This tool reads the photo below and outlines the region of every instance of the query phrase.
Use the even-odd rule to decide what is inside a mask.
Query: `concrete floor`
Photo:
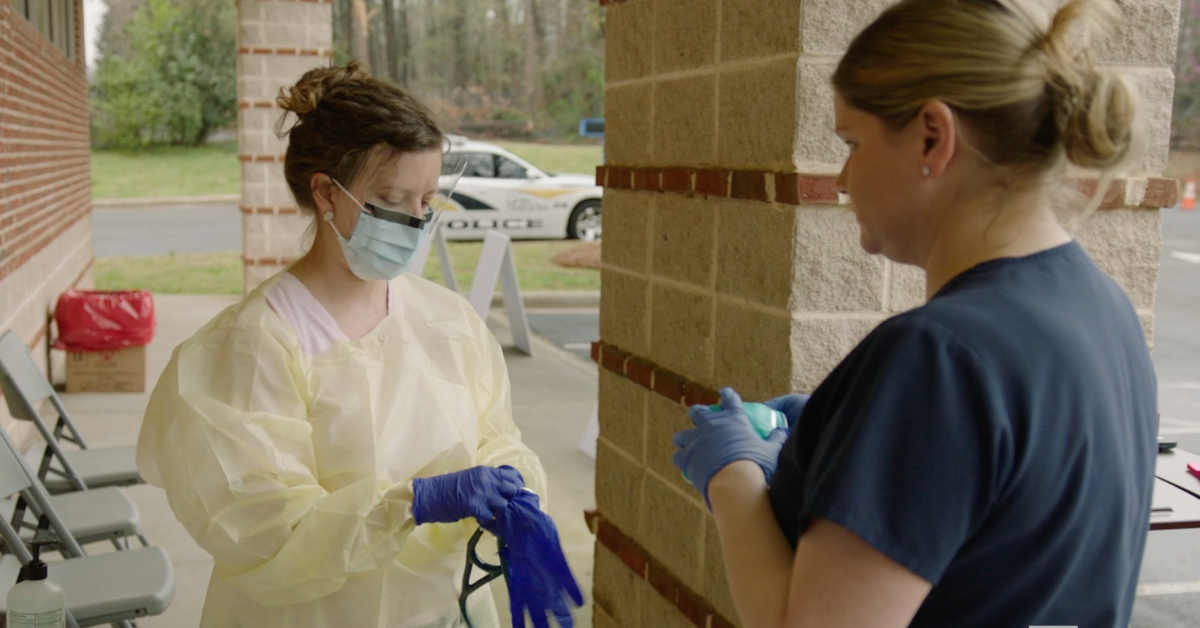
[[[580,438],[597,400],[597,378],[595,365],[535,335],[533,358],[505,349],[513,392],[513,412],[525,442],[540,456],[550,481],[549,510],[557,525],[566,555],[585,595],[585,606],[574,613],[579,627],[590,628],[593,549],[594,538],[585,525],[582,511],[594,507],[594,462],[578,449]],[[91,447],[135,443],[149,393],[175,347],[235,299],[231,297],[156,295],[157,333],[147,352],[147,394],[118,393],[89,393],[61,394],[62,400]],[[190,628],[198,626],[213,560],[198,547],[174,517],[161,490],[145,485],[126,489],[141,513],[143,528],[153,544],[164,548],[170,554],[175,570],[177,596],[165,614],[137,622],[142,628]],[[494,314],[488,324],[505,347],[511,342],[503,314]],[[497,595],[502,617],[507,622],[507,598]]]

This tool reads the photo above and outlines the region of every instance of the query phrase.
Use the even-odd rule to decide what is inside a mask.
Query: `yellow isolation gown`
[[[474,521],[416,526],[412,516],[412,478],[434,476],[479,465],[512,465],[522,472],[527,486],[545,499],[546,478],[537,457],[523,444],[511,415],[509,383],[501,348],[462,296],[407,273],[392,282],[394,308],[372,332],[357,341],[336,343],[316,355],[305,354],[295,331],[268,306],[263,294],[280,276],[273,278],[216,317],[175,350],[152,395],[138,442],[138,468],[147,482],[165,489],[173,512],[197,543],[216,559],[200,625],[207,628],[338,627],[439,628],[463,625],[457,604],[467,539],[476,528]],[[470,617],[478,628],[499,625],[494,604],[486,587],[471,596]]]

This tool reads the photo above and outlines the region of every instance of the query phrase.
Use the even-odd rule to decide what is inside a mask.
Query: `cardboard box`
[[[114,351],[88,352],[68,352],[66,368],[66,392],[144,392],[146,375],[145,362],[145,346],[137,346]]]

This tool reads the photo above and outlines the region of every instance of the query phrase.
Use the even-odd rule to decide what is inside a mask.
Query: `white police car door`
[[[440,219],[448,239],[482,239],[488,230],[495,229],[503,232],[514,238],[562,237],[562,228],[554,229],[548,214],[552,204],[545,196],[537,194],[526,167],[504,156],[486,152],[457,152],[446,155],[443,172],[454,172],[464,160],[467,165],[452,196],[455,205],[463,210],[448,213]]]

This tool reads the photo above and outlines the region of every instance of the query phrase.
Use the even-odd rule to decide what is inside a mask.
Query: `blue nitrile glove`
[[[806,405],[811,397],[811,395],[793,393],[774,398],[763,403],[768,407],[784,414],[787,420],[789,429],[794,429],[796,424]]]
[[[775,470],[782,445],[787,438],[787,432],[782,429],[774,430],[766,440],[757,434],[742,409],[742,400],[732,388],[724,388],[719,391],[722,398],[722,410],[714,410],[702,405],[691,406],[689,416],[696,427],[676,434],[672,442],[681,449],[673,456],[673,462],[708,502],[707,489],[712,476],[730,463],[740,460],[749,460],[760,465],[769,484]]]
[[[497,534],[504,542],[499,554],[508,565],[507,581],[514,628],[525,628],[525,612],[529,613],[535,628],[550,628],[546,613],[551,613],[562,628],[573,628],[573,621],[567,601],[568,596],[575,606],[583,606],[583,597],[564,556],[555,526],[551,518],[539,509],[537,494],[523,489],[497,517]]]
[[[522,476],[515,468],[506,465],[501,467],[480,466],[428,478],[417,478],[413,480],[413,514],[417,524],[436,522],[450,523],[473,516],[483,528],[495,533],[493,519],[506,509],[511,499],[520,492],[524,485]]]
[[[790,430],[790,426],[783,413],[770,407],[763,403],[749,402],[743,402],[742,408],[751,425],[759,436],[765,439],[776,429]],[[712,410],[722,410],[721,404],[708,406]]]

